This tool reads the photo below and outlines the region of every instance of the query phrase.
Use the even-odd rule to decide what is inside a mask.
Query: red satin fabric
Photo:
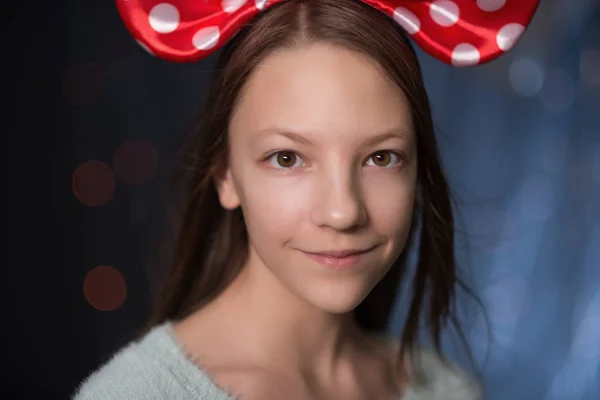
[[[519,39],[531,20],[539,4],[538,0],[360,0],[391,17],[409,33],[417,44],[434,57],[450,65],[465,67],[485,63],[508,51]],[[192,62],[202,59],[222,46],[259,13],[269,7],[286,0],[116,0],[117,8],[125,24],[135,39],[152,54],[167,60],[177,62]]]

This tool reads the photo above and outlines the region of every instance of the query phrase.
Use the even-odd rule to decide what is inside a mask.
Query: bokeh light
[[[491,284],[484,289],[484,293],[485,305],[488,310],[490,318],[493,322],[500,323],[513,323],[522,317],[529,311],[531,303],[531,290],[525,279],[516,277],[509,277],[497,281]]]
[[[92,160],[79,165],[73,173],[72,184],[72,189],[76,197],[83,203],[89,206],[100,206],[105,204],[112,198],[115,191],[115,176],[110,166],[103,162]]]
[[[600,315],[589,315],[585,318],[584,318],[575,333],[573,344],[573,351],[578,357],[586,359],[598,359],[600,356]]]
[[[544,81],[544,72],[540,64],[536,60],[525,58],[514,60],[509,69],[509,81],[514,91],[518,94],[525,97],[531,97],[536,95],[542,88]]]
[[[588,392],[597,377],[594,376],[598,366],[591,363],[582,362],[572,358],[568,358],[565,363],[558,372],[550,385],[548,399],[557,400],[566,400],[583,399],[586,392]]]
[[[570,108],[575,98],[576,92],[576,88],[572,78],[567,72],[559,69],[554,69],[546,72],[544,83],[538,95],[543,106],[549,110],[558,113],[563,112]]]
[[[500,323],[496,323],[492,325],[492,337],[493,343],[504,349],[510,349],[514,345],[516,338],[516,333],[517,325],[511,321],[501,321]]]
[[[521,215],[536,221],[543,221],[548,219],[554,215],[554,205],[555,197],[553,193],[552,181],[547,176],[539,174],[532,174],[526,178],[521,187],[518,204]]]
[[[153,144],[145,140],[139,139],[131,139],[122,144],[117,150],[114,157],[114,167],[117,177],[123,182],[134,185],[140,185],[146,183],[154,178],[156,174],[158,165],[158,157],[157,152]]]
[[[580,71],[582,83],[595,84],[600,83],[600,49],[594,48],[590,48],[582,51],[580,59]]]
[[[121,273],[115,268],[108,266],[100,266],[88,272],[84,280],[83,292],[86,299],[91,306],[101,311],[111,311],[120,307],[126,299],[127,295],[127,288],[125,280]]]
[[[582,314],[574,326],[573,333],[573,341],[571,350],[574,356],[583,359],[600,361],[600,303],[593,300],[582,306],[582,310],[577,314]]]
[[[102,69],[96,64],[88,62],[80,62],[71,65],[64,75],[63,82],[63,93],[68,102],[72,105],[81,107],[90,105],[98,98],[102,91],[104,86],[104,77]]]

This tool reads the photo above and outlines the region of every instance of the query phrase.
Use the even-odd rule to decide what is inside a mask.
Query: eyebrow
[[[391,139],[400,139],[406,141],[410,140],[411,135],[410,135],[408,130],[400,129],[395,129],[377,135],[373,137],[366,140],[365,145],[372,145]]]
[[[253,143],[257,142],[269,136],[277,135],[285,137],[295,142],[308,146],[313,145],[313,143],[307,138],[300,134],[286,130],[275,128],[261,131],[258,137],[252,140]],[[381,133],[368,139],[363,143],[366,145],[372,145],[391,139],[401,139],[405,141],[409,140],[411,135],[408,130],[402,129],[394,129]]]
[[[285,137],[293,141],[306,145],[312,145],[311,141],[303,136],[297,133],[292,132],[277,128],[272,128],[265,130],[261,131],[258,137],[252,140],[252,142],[257,142],[267,137],[276,135]]]

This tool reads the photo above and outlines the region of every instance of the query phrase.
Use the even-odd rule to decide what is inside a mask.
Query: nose
[[[359,180],[355,178],[354,174],[351,172],[338,171],[337,173],[321,176],[318,180],[314,201],[311,212],[311,218],[314,224],[321,227],[327,227],[339,231],[346,231],[354,229],[365,224],[367,219],[367,211],[364,204]]]

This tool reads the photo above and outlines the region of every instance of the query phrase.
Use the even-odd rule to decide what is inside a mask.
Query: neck
[[[351,314],[332,314],[316,308],[296,296],[280,283],[267,268],[251,256],[247,264],[239,275],[220,296],[204,309],[198,312],[200,319],[202,314],[210,320],[221,338],[235,346],[235,353],[262,366],[293,372],[322,376],[338,375],[350,364],[349,360],[357,348],[357,344],[363,337]]]

